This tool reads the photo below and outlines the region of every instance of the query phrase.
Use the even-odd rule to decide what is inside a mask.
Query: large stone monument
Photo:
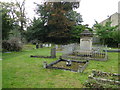
[[[80,51],[78,52],[83,53],[88,53],[92,52],[92,39],[93,33],[92,33],[87,29],[86,29],[81,33],[80,44]]]

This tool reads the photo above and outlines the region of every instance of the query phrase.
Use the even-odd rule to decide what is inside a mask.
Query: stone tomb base
[[[75,55],[91,55],[92,53],[92,51],[91,50],[85,51],[81,50],[77,50],[72,53]]]
[[[86,60],[95,60],[102,61],[106,61],[108,58],[107,54],[104,52],[98,52],[86,51],[78,50],[80,51],[77,50],[72,53],[70,54],[64,54],[61,56],[63,59],[76,60],[83,60],[81,59]]]

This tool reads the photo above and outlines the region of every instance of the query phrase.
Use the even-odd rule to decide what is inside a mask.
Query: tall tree
[[[70,16],[71,12],[73,9],[73,8],[77,8],[79,5],[79,3],[73,2],[69,3],[71,2],[46,2],[42,5],[39,5],[39,7],[37,11],[37,13],[39,13],[41,18],[45,24],[46,25],[49,27],[49,29],[48,27],[50,34],[49,32],[49,37],[54,37],[52,36],[57,37],[64,37],[68,36],[68,33],[66,32],[69,32],[71,26],[75,25],[76,24],[74,19],[74,21],[72,20],[70,20]]]
[[[24,29],[26,26],[27,19],[25,13],[26,15],[25,10],[25,0],[22,1],[24,2],[21,3],[16,0],[16,2],[12,2],[8,3],[4,2],[0,2],[3,8],[6,8],[7,12],[8,10],[7,15],[9,15],[9,16],[12,20],[11,24],[12,22],[13,24],[13,29],[18,30],[19,31],[21,35],[20,36],[22,41],[22,39],[24,31]]]
[[[81,15],[77,13],[74,11],[72,10],[79,7],[79,2],[46,2],[41,5],[37,4],[38,5],[37,14],[39,14],[40,17],[42,22],[43,22],[44,28],[42,29],[45,29],[46,33],[46,38],[48,38],[47,42],[48,41],[56,42],[60,41],[58,42],[63,41],[60,43],[64,42],[64,40],[67,42],[66,40],[70,41],[69,40],[72,36],[71,37],[70,31],[74,25],[76,25],[80,24],[81,20]]]
[[[1,15],[3,16],[1,16],[0,17],[2,17],[2,38],[3,40],[8,39],[8,37],[11,29],[12,31],[13,27],[13,21],[14,21],[11,17],[9,13],[10,13],[10,9],[8,9],[9,3],[0,2],[0,6],[2,7],[0,11],[2,14],[0,14]]]
[[[34,18],[32,24],[33,25],[31,25],[27,28],[26,37],[28,41],[32,41],[35,40],[44,42],[46,38],[47,33],[46,32],[44,25],[40,18],[36,19],[37,18]]]
[[[16,0],[16,5],[18,8],[18,12],[16,13],[17,15],[18,20],[20,24],[20,29],[19,29],[21,32],[22,34],[22,30],[23,32],[26,25],[26,21],[27,21],[25,13],[25,1],[27,0],[23,0],[22,3],[21,3]]]

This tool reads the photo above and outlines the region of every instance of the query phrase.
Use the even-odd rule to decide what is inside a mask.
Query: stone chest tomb
[[[83,51],[91,51],[92,49],[92,38],[93,34],[88,30],[87,29],[85,30],[81,33],[80,44],[80,50]]]

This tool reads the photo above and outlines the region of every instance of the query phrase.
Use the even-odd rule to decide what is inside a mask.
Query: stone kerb
[[[86,67],[89,63],[89,61],[85,61],[84,59],[84,61],[70,60],[72,64],[73,62],[78,63],[84,63],[84,65],[78,68],[76,66],[76,69],[73,69],[72,65],[67,67],[71,67],[71,70],[70,68],[66,68],[62,66],[53,66],[56,64],[60,63],[61,61],[65,62],[69,61],[65,59],[60,59],[51,63],[46,66],[48,69],[55,69],[68,70],[74,72],[78,72],[82,73]],[[73,63],[73,65],[74,65],[74,64]]]
[[[115,77],[119,79],[120,75],[118,74],[110,73],[98,71],[93,70],[91,74],[91,76],[90,74],[88,78],[91,79],[95,80],[101,83],[105,83],[104,84],[106,83],[116,85],[120,85],[120,81],[119,81],[115,79],[112,80],[110,79],[104,78],[107,77],[112,77],[116,78]]]

